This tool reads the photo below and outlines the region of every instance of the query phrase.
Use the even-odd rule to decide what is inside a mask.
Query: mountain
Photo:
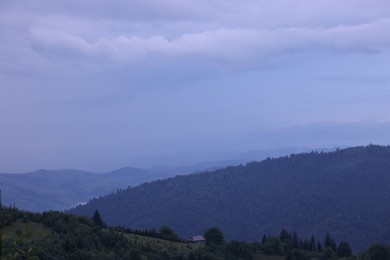
[[[99,174],[76,170],[39,170],[31,173],[15,174],[0,173],[0,188],[3,192],[3,203],[6,205],[15,205],[20,208],[33,211],[56,210],[65,210],[78,204],[87,202],[90,198],[107,194],[117,190],[142,183],[153,179],[150,172],[140,169],[127,167],[105,174]]]
[[[183,237],[203,232],[209,226],[219,226],[227,239],[252,241],[258,240],[265,234],[275,234],[283,228],[296,231],[306,237],[313,235],[319,237],[328,232],[338,241],[348,240],[355,250],[366,248],[371,241],[390,241],[390,147],[370,145],[365,147],[355,147],[326,153],[316,152],[298,154],[277,158],[269,158],[263,161],[196,174],[155,181],[131,188],[97,199],[93,199],[85,205],[74,208],[70,212],[81,215],[91,215],[97,208],[109,225],[122,225],[133,228],[140,229],[169,225]]]
[[[234,158],[230,160],[209,161],[186,165],[156,165],[147,169],[142,169],[131,167],[125,167],[106,173],[100,174],[77,170],[40,170],[28,173],[14,174],[0,173],[0,189],[3,190],[4,198],[5,205],[14,205],[22,209],[38,212],[50,210],[65,210],[80,204],[87,202],[91,198],[105,195],[130,186],[136,186],[143,183],[175,176],[218,169],[233,165],[237,165],[251,161],[255,158],[261,159],[271,156],[288,154],[288,152],[304,151],[308,148],[296,147],[265,151],[235,152],[225,154],[226,158]]]
[[[180,174],[188,174],[194,171],[199,172],[208,169],[214,169],[224,167],[230,164],[240,164],[236,161],[217,161],[185,166],[156,166],[146,170],[132,167],[124,167],[107,173],[101,174],[69,169],[67,170],[40,170],[28,173],[14,174],[0,173],[0,188],[3,192],[4,205],[14,205],[22,209],[29,210],[37,212],[51,210],[65,210],[75,206],[86,202],[93,197],[99,197],[130,186],[135,186],[150,181],[167,178]]]

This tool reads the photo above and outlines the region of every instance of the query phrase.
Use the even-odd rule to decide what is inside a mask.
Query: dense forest
[[[309,238],[302,238],[295,232],[284,229],[277,235],[264,235],[261,240],[250,243],[241,241],[226,241],[223,232],[217,227],[210,227],[204,231],[205,243],[189,243],[180,238],[169,226],[163,226],[157,231],[153,229],[145,230],[133,230],[122,227],[107,227],[99,212],[95,211],[92,218],[72,215],[54,211],[39,213],[33,213],[19,210],[15,208],[1,208],[0,228],[0,258],[7,259],[125,259],[185,259],[198,260],[229,259],[242,259],[285,260],[336,259],[377,260],[390,258],[390,250],[389,245],[374,243],[366,251],[353,255],[349,243],[344,240],[337,244],[330,234],[326,234],[324,239],[316,239],[313,235]]]
[[[327,153],[319,152],[296,154],[279,158],[269,158],[265,160],[194,175],[184,176],[144,184],[98,199],[92,199],[88,204],[72,209],[72,213],[91,216],[97,208],[109,225],[122,226],[139,229],[168,225],[185,237],[203,232],[207,227],[216,226],[221,228],[228,240],[258,241],[261,234],[274,234],[285,228],[296,231],[306,237],[314,236],[319,237],[329,232],[339,241],[349,241],[353,250],[360,250],[368,247],[372,241],[390,242],[390,175],[390,147],[370,145],[345,149]]]

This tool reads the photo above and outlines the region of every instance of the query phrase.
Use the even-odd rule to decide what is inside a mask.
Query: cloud
[[[18,168],[21,158],[31,158],[35,168],[47,167],[48,161],[67,160],[64,164],[52,163],[49,168],[88,166],[99,162],[116,168],[128,163],[127,157],[160,153],[180,154],[183,150],[201,154],[205,151],[258,149],[268,143],[270,149],[274,143],[302,143],[306,138],[303,130],[299,140],[282,132],[265,129],[319,123],[326,121],[343,123],[370,120],[374,122],[387,118],[389,111],[388,71],[390,58],[390,15],[390,0],[250,0],[241,2],[220,0],[136,0],[132,1],[18,0],[2,0],[0,4],[0,30],[3,34],[0,49],[0,113],[2,120],[0,138],[4,145],[0,152],[4,160]],[[328,137],[321,145],[334,144],[343,139],[330,132]],[[386,131],[377,132],[367,129],[373,133],[373,140],[387,140]],[[254,138],[263,134],[257,141],[245,141],[246,137]],[[332,136],[338,139],[332,143]]]
[[[1,28],[18,46],[18,50],[14,52],[7,51],[10,60],[21,60],[11,65],[26,70],[26,64],[32,63],[29,69],[36,70],[38,61],[43,67],[41,71],[52,70],[61,64],[60,70],[71,70],[79,66],[103,69],[118,65],[147,66],[154,65],[164,67],[168,64],[176,64],[181,67],[193,64],[194,71],[209,66],[217,70],[257,68],[278,62],[283,63],[285,59],[315,52],[330,54],[351,52],[362,53],[375,53],[388,48],[390,38],[381,32],[389,29],[389,17],[387,11],[390,7],[390,2],[384,0],[306,1],[308,0],[246,1],[239,4],[220,0],[204,1],[187,0],[183,1],[174,0],[154,1],[150,0],[138,1],[82,1],[58,1],[38,0],[33,3],[17,1],[2,1],[0,13]],[[26,52],[23,59],[16,57],[20,51]],[[48,63],[43,62],[42,58],[49,59]],[[4,48],[13,48],[12,43]]]
[[[176,38],[170,39],[161,35],[147,37],[119,35],[115,37],[100,37],[94,40],[87,40],[81,35],[76,35],[69,32],[56,31],[45,28],[31,28],[31,40],[33,48],[42,54],[55,57],[72,56],[86,58],[99,58],[110,61],[134,64],[150,62],[156,60],[194,59],[200,61],[221,64],[228,66],[251,66],[255,63],[262,63],[279,56],[311,52],[331,53],[374,53],[389,49],[390,45],[390,36],[382,33],[390,30],[390,19],[381,19],[369,23],[356,25],[340,26],[329,28],[302,28],[294,27],[274,29],[247,29],[243,28],[233,29],[222,28],[196,33],[185,33]]]

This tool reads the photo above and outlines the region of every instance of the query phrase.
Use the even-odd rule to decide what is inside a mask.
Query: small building
[[[193,236],[188,239],[187,240],[188,243],[200,243],[205,242],[205,238],[204,237],[200,235],[195,235],[197,236]]]

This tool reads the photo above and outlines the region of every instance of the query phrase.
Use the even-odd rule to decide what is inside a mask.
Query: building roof
[[[200,242],[205,241],[205,238],[204,237],[200,235],[195,235],[197,236],[192,236],[192,237],[188,239],[188,241],[193,242]]]

